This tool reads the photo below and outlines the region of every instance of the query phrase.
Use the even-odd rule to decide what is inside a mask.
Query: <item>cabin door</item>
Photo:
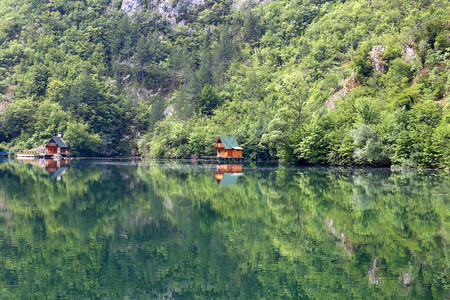
[[[57,152],[57,147],[50,146],[48,147],[47,148],[47,153],[50,154],[56,154]]]

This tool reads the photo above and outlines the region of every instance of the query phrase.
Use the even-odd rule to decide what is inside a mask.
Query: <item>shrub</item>
[[[385,166],[389,164],[389,161],[386,149],[385,148],[378,139],[375,132],[373,130],[369,125],[360,124],[355,126],[355,128],[351,131],[354,141],[355,148],[354,157],[356,161],[364,165]]]

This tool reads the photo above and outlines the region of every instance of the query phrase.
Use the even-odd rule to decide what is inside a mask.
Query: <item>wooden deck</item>
[[[198,161],[202,161],[208,163],[226,164],[239,163],[243,163],[243,157],[227,157],[209,156],[206,156],[195,159]]]
[[[70,153],[54,154],[50,154],[31,152],[20,152],[18,153],[17,154],[17,158],[21,158],[40,159],[40,158],[47,159],[59,159],[69,157],[72,155]]]

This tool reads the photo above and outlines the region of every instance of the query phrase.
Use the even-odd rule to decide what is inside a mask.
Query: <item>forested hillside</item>
[[[333,1],[317,0],[246,1],[180,0],[2,0],[0,6],[0,149],[32,148],[44,143],[49,137],[61,133],[77,155],[125,155],[138,153],[144,156],[178,158],[213,154],[212,145],[218,135],[234,135],[244,149],[244,157],[252,159],[278,158],[282,162],[323,164],[450,168],[450,27],[449,2],[445,0],[398,1],[366,0]]]

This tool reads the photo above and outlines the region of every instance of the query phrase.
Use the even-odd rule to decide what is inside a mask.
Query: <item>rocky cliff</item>
[[[121,7],[121,10],[128,14],[131,14],[137,11],[141,10],[142,6],[142,1],[140,0],[123,0]]]
[[[4,109],[6,108],[9,103],[9,102],[1,100],[0,101],[0,115],[2,114]]]
[[[150,0],[147,7],[145,9],[156,10],[160,15],[164,15],[169,20],[173,23],[175,23],[177,18],[181,13],[188,12],[200,9],[206,5],[205,0]],[[122,0],[121,10],[130,15],[143,9],[144,9],[142,0]],[[267,3],[274,0],[229,0],[232,4],[234,8],[240,9],[248,5],[255,4],[262,4]]]

